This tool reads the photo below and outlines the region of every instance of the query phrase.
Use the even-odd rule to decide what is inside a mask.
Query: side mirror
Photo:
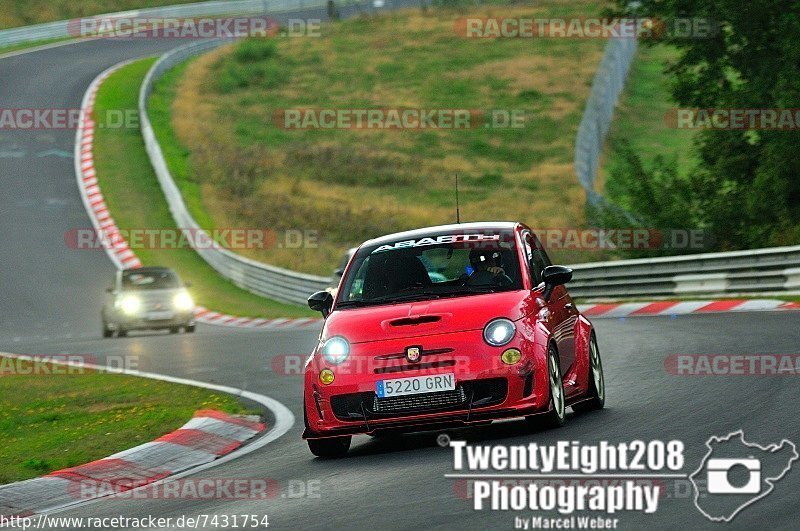
[[[311,295],[308,299],[308,305],[312,310],[322,312],[323,317],[327,317],[331,310],[333,302],[333,295],[327,291],[320,291]]]
[[[334,272],[334,276],[341,278],[342,277],[344,272],[344,268],[337,268]]]
[[[573,270],[567,267],[558,265],[552,265],[545,268],[542,275],[545,285],[545,289],[543,295],[544,300],[547,301],[552,293],[553,289],[557,286],[567,284],[572,278]]]

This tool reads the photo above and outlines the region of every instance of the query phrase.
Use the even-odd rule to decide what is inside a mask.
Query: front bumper
[[[547,411],[549,404],[549,388],[547,378],[546,349],[519,331],[511,343],[502,347],[492,347],[484,344],[481,330],[475,330],[404,340],[391,340],[352,345],[350,358],[340,366],[326,366],[317,355],[307,368],[305,376],[305,406],[306,428],[303,438],[319,438],[343,435],[366,434],[389,430],[418,431],[444,426],[457,426],[531,415]],[[456,382],[456,390],[379,399],[375,392],[377,382],[382,379],[454,373]],[[422,346],[423,355],[419,362],[411,363],[399,356],[410,344]],[[501,352],[509,348],[518,348],[522,354],[521,362],[506,366],[500,359]],[[333,370],[336,377],[331,385],[323,385],[317,376],[324,367]]]
[[[112,330],[148,330],[169,328],[176,327],[186,327],[195,325],[195,320],[193,312],[175,312],[167,318],[151,318],[145,315],[136,315],[132,316],[118,315],[108,322],[108,328]]]

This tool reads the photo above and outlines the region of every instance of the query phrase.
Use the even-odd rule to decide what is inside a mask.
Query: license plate
[[[376,393],[379,398],[426,393],[455,390],[455,378],[453,373],[435,375],[395,379],[381,380],[376,383]]]
[[[169,311],[154,311],[146,313],[146,320],[168,320],[173,318],[174,316],[173,312]]]

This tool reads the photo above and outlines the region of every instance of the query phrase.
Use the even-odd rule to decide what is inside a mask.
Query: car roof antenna
[[[456,172],[455,177],[455,191],[456,205],[456,209],[457,223],[460,224],[460,216],[459,201],[458,180],[458,175]]]

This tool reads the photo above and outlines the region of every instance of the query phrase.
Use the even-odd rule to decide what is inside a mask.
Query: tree
[[[668,69],[674,80],[672,96],[680,107],[732,109],[800,109],[800,0],[642,0],[636,3],[618,2],[616,15],[660,18],[664,21],[665,34],[660,38],[644,42],[656,43],[665,42],[678,48],[681,56]],[[697,221],[715,231],[722,248],[745,248],[798,242],[800,238],[800,160],[796,155],[800,142],[800,123],[793,130],[702,130],[698,135],[699,164],[684,183],[697,206]],[[710,20],[714,29],[709,35],[680,35],[673,30],[687,20]]]

